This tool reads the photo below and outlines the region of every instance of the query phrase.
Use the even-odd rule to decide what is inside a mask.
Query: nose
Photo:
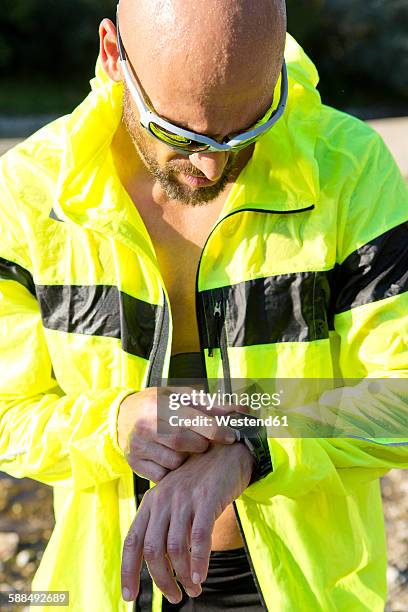
[[[206,176],[210,181],[217,181],[221,177],[227,162],[228,154],[227,152],[221,151],[222,152],[208,153],[204,152],[200,153],[195,153],[189,156],[190,162]]]

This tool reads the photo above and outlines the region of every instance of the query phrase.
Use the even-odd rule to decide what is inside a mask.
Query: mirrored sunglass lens
[[[149,127],[151,132],[159,139],[163,142],[171,146],[188,151],[194,152],[206,150],[208,146],[204,144],[187,138],[181,135],[176,134],[171,132],[167,130],[155,123],[150,122]]]

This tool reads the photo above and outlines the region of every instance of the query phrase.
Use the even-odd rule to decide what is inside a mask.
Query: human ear
[[[117,41],[116,27],[110,19],[104,18],[99,27],[100,51],[100,59],[103,69],[112,80],[118,82],[122,80],[122,75],[119,62],[120,59]]]

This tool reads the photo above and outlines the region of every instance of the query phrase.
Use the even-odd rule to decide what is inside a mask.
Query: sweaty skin
[[[280,73],[283,56],[286,22],[283,2],[276,0],[207,0],[203,2],[196,0],[125,0],[120,3],[120,19],[122,36],[134,69],[142,86],[157,113],[170,120],[202,133],[207,132],[215,137],[235,132],[252,124],[270,105],[273,89]]]
[[[121,34],[133,71],[155,112],[181,126],[220,139],[249,128],[277,100],[279,93],[273,94],[282,66],[286,28],[285,4],[283,0],[190,0],[121,0],[119,10]],[[120,179],[141,216],[152,239],[161,273],[169,296],[174,326],[172,353],[200,351],[195,306],[195,280],[199,257],[207,237],[220,214],[233,183],[253,154],[253,145],[237,153],[197,153],[185,158],[148,134],[140,124],[137,109],[125,85],[123,121],[112,143],[112,153]],[[242,541],[230,501],[218,517],[212,530],[211,549],[220,550],[241,547]],[[118,55],[115,25],[106,18],[100,26],[100,56],[103,67],[112,80],[123,81]],[[241,491],[242,472],[230,468],[231,490]],[[201,586],[192,584],[191,577],[182,581],[191,596],[199,595]],[[177,588],[159,585],[164,594],[177,600]],[[190,176],[208,178],[208,185],[192,186]],[[214,470],[224,469],[216,463],[216,451],[208,454],[208,470],[214,460]],[[239,444],[240,462],[247,462],[246,449]],[[180,469],[197,460],[197,455],[188,455]],[[125,546],[123,566],[129,565],[130,548]],[[220,477],[214,480],[213,487],[227,486]],[[132,412],[132,395],[123,409]],[[121,587],[129,586],[130,578],[125,576]],[[143,540],[146,533],[131,534]],[[148,566],[156,583],[161,581]],[[155,485],[158,489],[170,474]],[[231,451],[231,447],[225,446],[225,452]],[[136,596],[133,584],[132,596]]]

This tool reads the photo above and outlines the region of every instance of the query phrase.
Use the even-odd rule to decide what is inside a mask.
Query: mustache
[[[182,173],[199,178],[205,178],[205,175],[194,166],[192,165],[184,166],[186,165],[173,164],[169,164],[168,166],[170,171],[177,173]]]
[[[194,165],[190,164],[185,164],[175,161],[167,164],[168,169],[173,173],[182,173],[187,174],[194,177],[201,178],[206,178],[205,174],[198,170]],[[229,171],[235,166],[236,160],[234,156],[231,156],[227,161],[225,166],[224,171]]]

